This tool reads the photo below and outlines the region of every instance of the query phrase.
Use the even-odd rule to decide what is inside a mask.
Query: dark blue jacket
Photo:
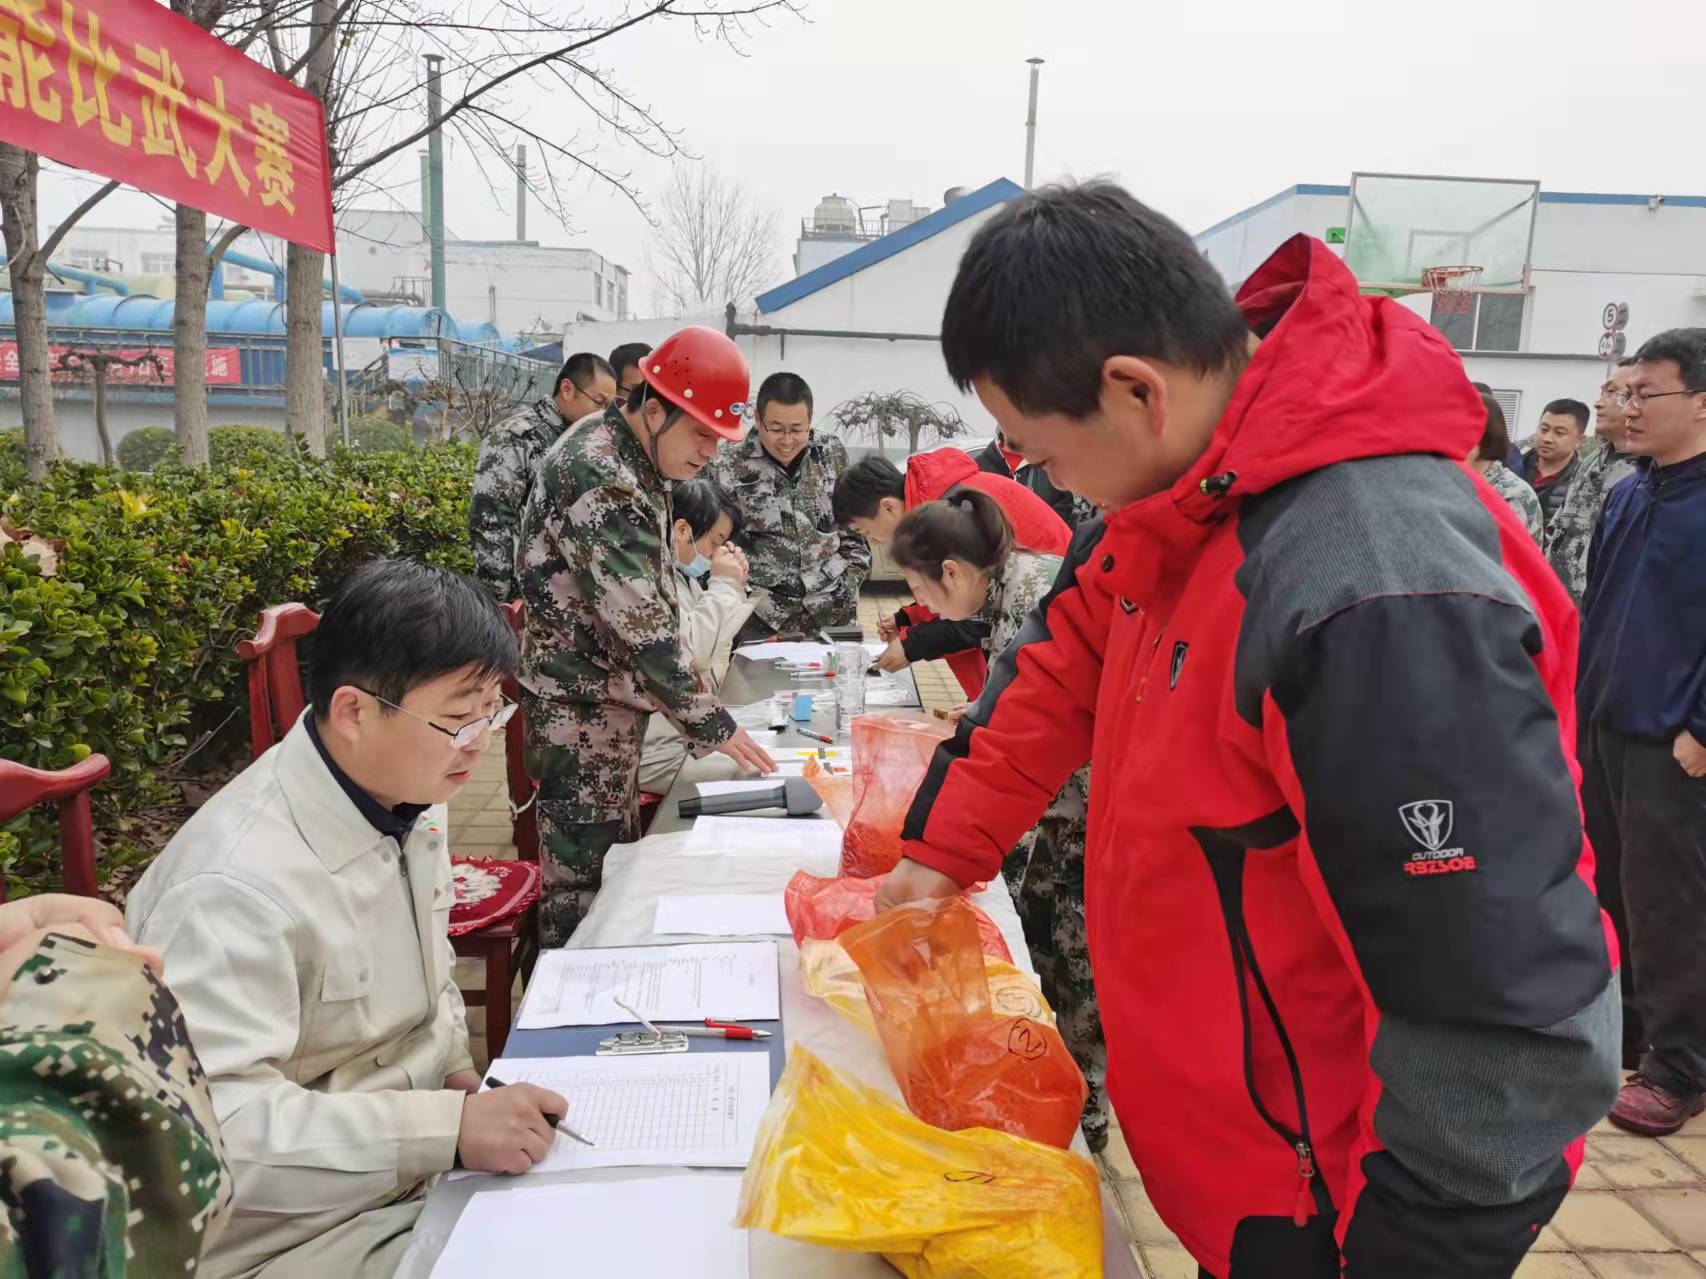
[[[1684,728],[1706,743],[1706,454],[1665,468],[1643,460],[1639,473],[1619,483],[1607,498],[1590,553],[1588,587],[1584,598],[1578,703],[1580,715],[1624,734],[1669,742]]]

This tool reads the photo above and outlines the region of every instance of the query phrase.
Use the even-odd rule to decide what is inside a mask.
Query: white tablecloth
[[[579,948],[649,944],[658,940],[652,928],[656,903],[660,895],[705,892],[780,892],[797,869],[833,876],[836,858],[827,855],[817,864],[757,854],[735,858],[684,854],[685,832],[674,832],[613,849],[606,860],[601,890],[571,944]],[[829,1064],[899,1099],[899,1092],[878,1041],[802,989],[797,945],[787,936],[780,940],[781,998],[785,1037],[789,1047],[804,1044]],[[877,1255],[835,1251],[787,1241],[757,1230],[752,1235],[750,1273],[753,1279],[876,1279],[896,1273]],[[517,1179],[477,1177],[441,1183],[430,1195],[398,1279],[425,1279],[469,1195],[478,1190],[545,1182],[543,1175]],[[1142,1279],[1122,1233],[1115,1203],[1104,1186],[1104,1266],[1107,1279]],[[1001,928],[1019,966],[1031,972],[1029,956],[1009,894],[1000,886],[973,899]],[[637,1256],[668,1232],[669,1207],[659,1202],[656,1222],[611,1223],[613,1228],[634,1234]],[[657,1170],[604,1170],[551,1176],[550,1181],[604,1180],[657,1174]],[[691,1276],[690,1250],[670,1252],[674,1260],[656,1272]],[[565,1240],[565,1273],[573,1273],[573,1240]],[[699,939],[671,936],[671,942]],[[1075,1148],[1084,1154],[1081,1136]]]

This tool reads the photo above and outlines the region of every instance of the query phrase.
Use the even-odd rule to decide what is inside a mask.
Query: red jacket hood
[[[952,487],[979,473],[978,465],[969,453],[955,447],[943,447],[932,451],[916,454],[907,462],[905,474],[904,505],[908,510],[925,502],[939,499]]]
[[[1354,276],[1323,242],[1300,234],[1287,242],[1248,279],[1236,299],[1251,327],[1262,339],[1200,460],[1172,489],[1130,506],[1110,520],[1110,530],[1143,528],[1171,543],[1194,542],[1234,508],[1239,497],[1263,492],[1298,476],[1338,462],[1383,455],[1432,452],[1461,461],[1484,431],[1485,412],[1457,354],[1431,324],[1389,298],[1361,296]]]

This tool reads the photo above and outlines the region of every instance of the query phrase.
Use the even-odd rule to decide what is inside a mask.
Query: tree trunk
[[[207,214],[181,203],[175,207],[176,235],[176,296],[174,309],[175,431],[180,461],[188,467],[206,466],[209,458],[207,395],[205,372],[207,341],[206,321],[210,271],[207,243]]]
[[[19,356],[21,409],[29,477],[37,483],[45,479],[49,464],[62,455],[52,393],[45,293],[45,262],[38,253],[38,156],[11,145],[0,143],[0,228],[3,232],[14,302],[14,323]]]
[[[286,398],[287,428],[302,436],[315,456],[326,454],[325,403],[325,372],[322,313],[323,254],[290,243],[287,251],[286,282]],[[324,102],[329,95],[339,43],[332,31],[338,11],[338,0],[313,0],[309,33],[311,54],[304,69],[303,88]],[[336,165],[335,139],[328,139]]]
[[[286,409],[288,428],[307,442],[310,452],[317,456],[326,455],[324,355],[321,288],[323,255],[292,243],[287,248],[286,281]]]
[[[111,468],[116,466],[116,457],[110,434],[107,413],[107,395],[108,369],[105,360],[97,360],[92,369],[95,424],[100,448],[102,465]]]

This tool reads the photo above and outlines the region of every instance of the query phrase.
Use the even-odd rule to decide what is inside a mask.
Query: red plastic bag
[[[895,909],[841,935],[840,943],[860,969],[868,1002],[893,1073],[912,1112],[926,1122],[950,1131],[985,1126],[1065,1149],[1076,1132],[1087,1093],[1086,1083],[1055,1028],[1025,1016],[995,1015],[972,907],[961,897]]]
[[[809,938],[827,940],[839,937],[848,930],[873,918],[875,914],[874,900],[887,877],[863,878],[850,877],[823,878],[801,870],[792,877],[785,889],[784,904],[796,944]],[[997,925],[982,911],[968,902],[968,907],[974,916],[983,954],[1012,964],[1011,952]]]
[[[853,803],[853,778],[850,770],[831,772],[822,767],[816,758],[810,758],[805,763],[802,774],[822,800],[827,811],[840,828],[845,830],[850,819]]]
[[[886,874],[902,859],[901,832],[903,821],[937,747],[954,732],[946,723],[885,715],[865,715],[853,719],[853,808],[844,832],[840,867],[842,874],[863,877]]]

